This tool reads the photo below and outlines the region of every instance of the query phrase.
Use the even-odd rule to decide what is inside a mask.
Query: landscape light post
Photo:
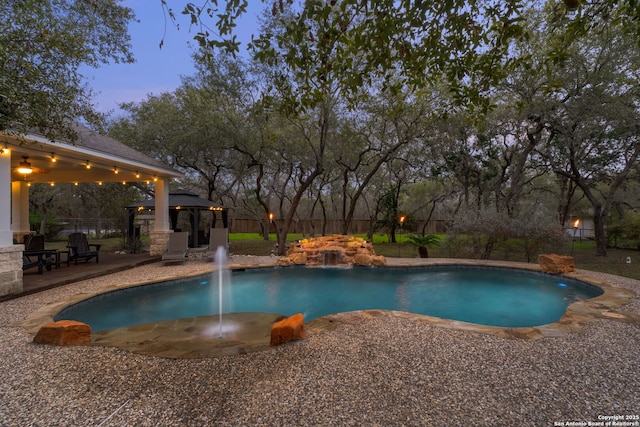
[[[574,246],[576,235],[578,229],[580,224],[580,220],[578,219],[575,220],[573,224],[573,231],[574,229],[572,240],[571,252],[571,256],[573,256],[574,252]]]

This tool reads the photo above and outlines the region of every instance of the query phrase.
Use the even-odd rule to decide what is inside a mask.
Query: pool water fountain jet
[[[215,264],[217,268],[218,286],[219,326],[219,338],[222,339],[223,337],[223,286],[225,283],[225,273],[228,269],[228,262],[225,247],[219,246],[216,251],[215,258]]]

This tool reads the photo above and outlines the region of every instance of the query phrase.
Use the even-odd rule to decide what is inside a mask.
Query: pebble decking
[[[566,333],[534,340],[508,339],[495,335],[446,328],[409,316],[372,315],[344,316],[330,328],[313,330],[305,340],[253,353],[211,358],[174,359],[136,354],[119,348],[98,346],[62,347],[33,344],[33,334],[19,324],[35,311],[80,293],[94,292],[110,284],[138,282],[209,271],[209,264],[194,262],[179,266],[149,265],[0,303],[0,361],[0,426],[99,426],[376,425],[447,426],[451,425],[504,426],[603,425],[621,415],[615,422],[640,422],[640,299],[636,296],[631,302],[585,326],[581,333]],[[589,272],[590,276],[639,293],[640,281]],[[248,257],[233,262],[269,262]],[[409,260],[396,263],[415,263]]]

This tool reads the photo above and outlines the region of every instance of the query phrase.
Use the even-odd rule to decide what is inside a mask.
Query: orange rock
[[[563,256],[555,254],[540,254],[538,257],[538,262],[540,266],[543,271],[552,274],[562,274],[576,271],[575,270],[575,261],[573,257],[569,256]]]
[[[49,323],[42,326],[34,338],[34,342],[40,344],[65,345],[82,345],[91,343],[91,330],[90,326],[81,322],[70,320],[62,320],[55,322]]]
[[[372,265],[375,266],[385,266],[386,264],[386,259],[384,256],[380,255],[381,256],[374,256],[373,258]]]
[[[292,340],[304,339],[306,338],[306,334],[304,330],[304,314],[298,313],[273,324],[271,334],[270,344],[273,346],[280,345]]]

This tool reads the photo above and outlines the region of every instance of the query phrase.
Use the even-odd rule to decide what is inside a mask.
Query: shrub
[[[538,254],[547,251],[565,251],[571,238],[558,223],[553,215],[539,208],[534,212],[530,214],[512,218],[503,213],[492,211],[469,212],[457,218],[450,229],[445,243],[445,247],[450,256],[464,256],[472,258],[489,259],[493,252],[498,249],[504,249],[504,259],[509,259],[515,248],[523,251],[527,262],[531,262]]]
[[[640,249],[640,212],[634,211],[627,211],[619,218],[611,220],[607,228],[607,243],[610,247],[626,249]]]
[[[440,243],[440,239],[438,236],[430,234],[425,235],[412,235],[406,236],[409,240],[404,244],[411,244],[417,247],[419,254],[420,258],[429,258],[428,248],[434,246],[438,246]]]

